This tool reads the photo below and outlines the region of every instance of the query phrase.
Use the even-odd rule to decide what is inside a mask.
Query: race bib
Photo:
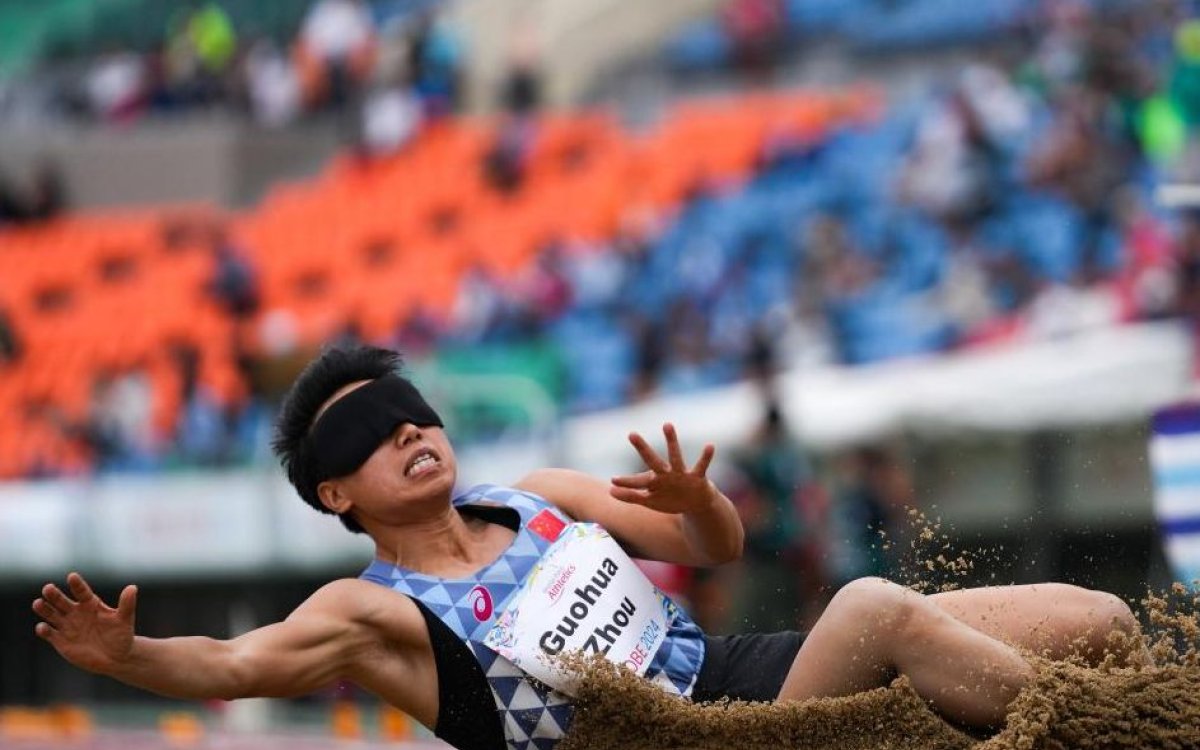
[[[538,680],[568,695],[573,694],[572,678],[554,663],[555,656],[574,651],[602,655],[610,661],[627,666],[642,676],[666,637],[673,609],[668,599],[657,589],[605,530],[592,523],[573,523],[567,526],[533,569],[524,584],[482,642]]]

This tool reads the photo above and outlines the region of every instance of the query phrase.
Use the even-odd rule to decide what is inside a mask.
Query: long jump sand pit
[[[584,667],[575,724],[560,750],[961,750],[1014,750],[1118,748],[1200,748],[1200,659],[1197,652],[1198,621],[1194,599],[1188,598],[1185,613],[1158,597],[1146,602],[1155,636],[1146,638],[1157,663],[1145,667],[1087,666],[1069,661],[1049,661],[1033,658],[1038,675],[1013,703],[1005,725],[988,737],[974,737],[956,729],[934,713],[901,677],[890,686],[848,697],[787,704],[729,702],[700,705],[664,693],[624,669],[597,662]]]

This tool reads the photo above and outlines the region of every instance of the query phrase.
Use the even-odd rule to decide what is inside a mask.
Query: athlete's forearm
[[[240,668],[231,642],[204,637],[183,637],[158,639],[136,636],[129,656],[110,671],[109,676],[136,687],[165,696],[180,699],[232,699],[246,696],[251,688],[245,669]]]
[[[688,545],[694,553],[708,564],[715,565],[733,561],[740,557],[743,548],[744,530],[736,510],[732,503],[710,480],[707,485],[707,501],[682,514],[682,526]]]

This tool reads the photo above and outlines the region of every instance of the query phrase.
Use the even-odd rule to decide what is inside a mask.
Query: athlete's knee
[[[1128,604],[1118,597],[1110,593],[1098,591],[1086,591],[1086,609],[1089,621],[1093,624],[1093,629],[1097,630],[1101,635],[1106,636],[1110,633],[1117,632],[1132,635],[1138,632],[1140,628],[1138,621]]]
[[[842,587],[830,602],[829,611],[850,622],[891,633],[901,630],[910,622],[920,595],[892,582],[876,577],[866,577],[854,580]]]
[[[1109,649],[1124,650],[1132,645],[1128,639],[1140,633],[1140,626],[1136,617],[1126,602],[1111,593],[1062,584],[1058,584],[1073,605],[1069,609],[1073,614],[1072,630],[1085,640],[1087,646],[1097,654]]]
[[[1120,598],[1110,593],[1081,587],[1069,584],[1046,584],[1056,589],[1056,599],[1067,605],[1064,609],[1073,615],[1078,627],[1099,631],[1106,633],[1116,630],[1131,633],[1137,630],[1138,622],[1130,607]]]

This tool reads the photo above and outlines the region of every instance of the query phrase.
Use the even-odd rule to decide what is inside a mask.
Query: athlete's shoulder
[[[512,485],[486,484],[476,485],[455,500],[456,505],[472,505],[483,506],[494,505],[508,507],[521,511],[534,513],[553,504],[543,493],[539,492],[536,484],[525,482],[528,477]]]
[[[393,637],[401,637],[408,634],[418,638],[424,627],[423,620],[417,607],[408,596],[365,580],[352,578],[341,578],[325,584],[310,596],[297,610],[295,615],[331,616],[343,620],[370,626],[387,631]]]
[[[513,487],[527,494],[536,497],[560,510],[576,520],[590,520],[592,515],[590,511],[595,504],[609,502],[608,486],[591,475],[573,469],[557,468],[541,468],[531,472],[519,480]]]
[[[512,487],[526,494],[533,495],[553,503],[559,497],[577,492],[581,488],[590,488],[598,482],[595,478],[577,470],[561,468],[542,468],[530,472],[515,483]]]

